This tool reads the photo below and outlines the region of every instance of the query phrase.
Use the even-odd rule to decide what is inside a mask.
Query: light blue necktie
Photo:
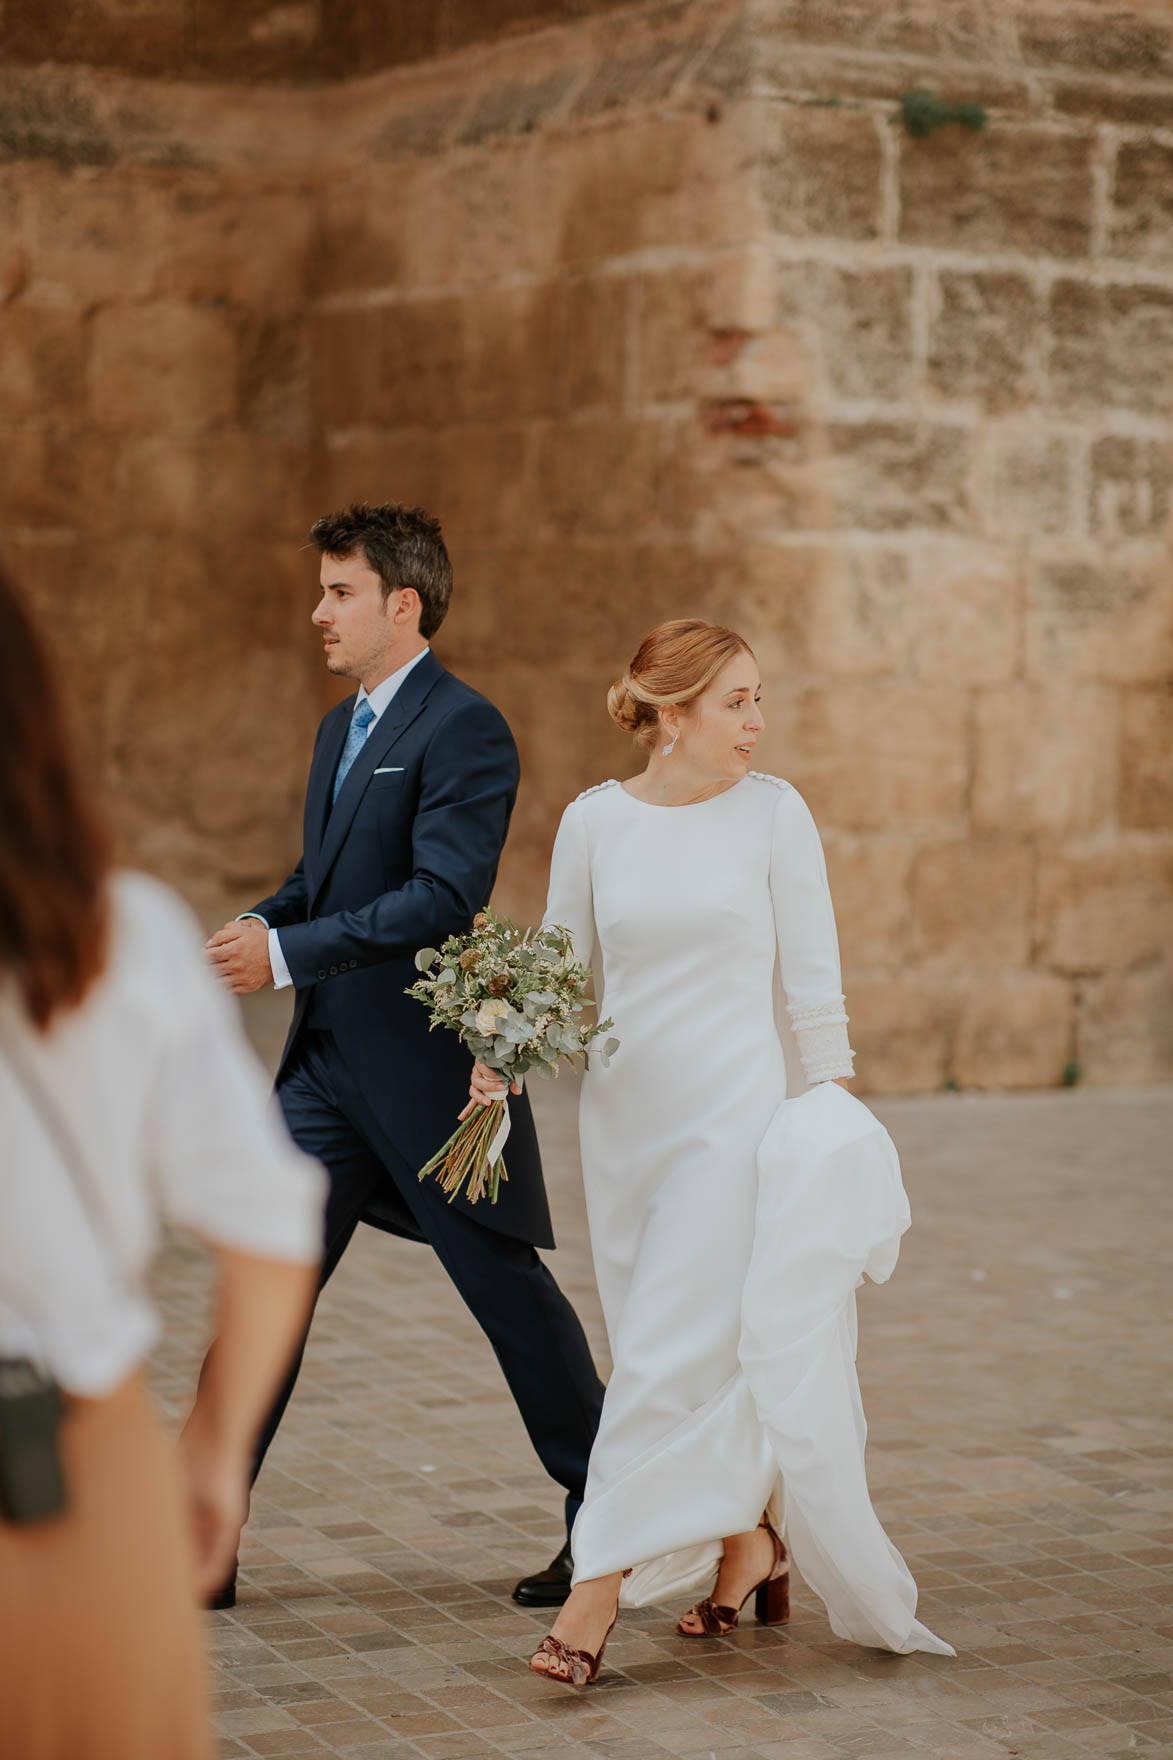
[[[354,711],[333,783],[332,804],[337,800],[338,795],[348,773],[365,743],[367,732],[376,715],[365,698]]]

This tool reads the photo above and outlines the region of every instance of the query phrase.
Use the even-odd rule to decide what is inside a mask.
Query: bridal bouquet
[[[589,1050],[614,1023],[584,1024],[580,1018],[589,1001],[590,968],[575,959],[570,933],[557,925],[521,931],[487,910],[476,915],[470,934],[449,937],[441,949],[421,948],[414,961],[422,977],[406,991],[430,1009],[430,1029],[445,1027],[454,1030],[478,1061],[500,1073],[506,1085],[533,1069],[546,1078],[557,1075],[560,1061],[589,1063]],[[508,1103],[505,1098],[472,1112],[419,1174],[420,1181],[434,1173],[451,1202],[467,1183],[469,1200],[497,1199],[501,1180],[507,1178],[502,1152],[509,1133]],[[611,1037],[598,1050],[605,1067],[619,1044]]]

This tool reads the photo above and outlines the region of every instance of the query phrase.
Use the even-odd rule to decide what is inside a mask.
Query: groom
[[[403,993],[415,977],[415,951],[465,931],[490,898],[520,778],[511,730],[496,708],[441,667],[428,645],[448,610],[453,574],[438,522],[420,508],[359,504],[317,520],[310,535],[321,557],[321,598],[312,616],[330,672],[358,681],[359,691],[327,714],[318,730],[308,781],[302,858],[278,892],[210,938],[207,956],[235,994],[293,984],[296,1004],[277,1078],[277,1094],[294,1140],[324,1164],[330,1177],[322,1283],[331,1275],[360,1221],[430,1245],[494,1348],[531,1440],[547,1472],[565,1488],[568,1533],[581,1501],[603,1394],[580,1323],[534,1248],[554,1246],[528,1097],[513,1098],[508,1178],[495,1205],[446,1200],[435,1181],[419,1182],[416,1174],[448,1137],[467,1098],[472,1059],[453,1033],[430,1032],[425,1008]],[[569,1542],[546,1570],[517,1584],[514,1598],[530,1605],[560,1605],[570,1590]],[[292,1392],[300,1355],[257,1444],[258,1469]],[[213,1605],[234,1605],[234,1577]]]

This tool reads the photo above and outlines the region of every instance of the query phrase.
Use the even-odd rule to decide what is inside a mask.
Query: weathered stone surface
[[[861,1092],[918,1093],[941,1089],[948,1078],[960,1004],[954,982],[907,973],[894,978],[848,977],[847,1004],[850,1015],[849,1033],[856,1057],[857,1086]]]
[[[942,544],[918,546],[910,560],[912,593],[907,644],[912,669],[925,682],[955,681],[958,685],[999,683],[1010,677],[1019,662],[1021,643],[1021,569],[1016,552],[1003,545]]]
[[[535,170],[535,206],[558,261],[567,264],[589,263],[665,246],[741,245],[754,231],[755,205],[742,169],[753,146],[748,115],[733,109],[717,124],[708,124],[702,116],[666,114],[634,118],[620,130],[588,130],[576,135],[546,137]]]
[[[1165,963],[1146,970],[1094,979],[1080,984],[1076,1021],[1076,1054],[1085,1080],[1097,1084],[1173,1081],[1173,969]]]
[[[1162,418],[1168,413],[1168,393],[1162,375],[1153,371],[1153,364],[1173,354],[1173,288],[1159,285],[1099,286],[1068,279],[1055,282],[1049,301],[1053,340],[1050,361],[1051,394],[1060,405],[1080,409],[1123,408]]]
[[[144,268],[148,276],[147,291],[153,295],[212,304],[227,302],[247,307],[262,305],[269,316],[276,311],[303,314],[308,288],[308,263],[317,246],[318,219],[315,192],[309,178],[219,170],[159,176],[148,181],[138,174],[126,192],[133,205],[127,236],[150,237],[151,245]],[[257,249],[258,233],[267,240],[263,252]]]
[[[730,542],[724,553],[705,548],[689,568],[676,563],[680,605],[703,605],[707,616],[743,634],[753,647],[763,679],[763,710],[767,722],[765,739],[759,752],[762,768],[786,775],[792,759],[787,719],[796,682],[810,670],[807,642],[811,598],[819,591],[827,558],[823,549],[790,544]]]
[[[906,552],[873,548],[836,550],[825,548],[821,553],[822,567],[813,591],[809,591],[804,617],[804,652],[809,670],[836,675],[882,675],[903,672],[908,663],[912,624],[915,620],[910,560]]]
[[[1173,147],[1157,141],[1125,141],[1118,148],[1113,188],[1109,248],[1113,254],[1129,257],[1154,267],[1167,267],[1173,263]]]
[[[802,617],[801,643],[807,669],[818,673],[870,675],[913,673],[924,682],[997,683],[1011,676],[1019,656],[1020,582],[1017,560],[1000,548],[941,543],[906,549],[825,545],[816,552],[822,561],[817,575],[808,578]]]
[[[834,505],[834,521],[837,529],[972,531],[974,520],[969,481],[972,459],[972,433],[965,427],[944,424],[871,421],[858,423],[834,422],[827,425],[827,439],[831,454],[826,470]]]
[[[574,84],[574,74],[567,70],[558,70],[530,83],[516,83],[488,90],[471,108],[457,136],[460,146],[476,146],[497,135],[528,134],[559,109]],[[436,106],[438,118],[447,109],[450,114],[451,106]]]
[[[966,705],[949,686],[914,686],[904,681],[880,680],[863,682],[844,681],[799,691],[791,709],[791,779],[808,795],[817,819],[839,829],[891,831],[898,827],[920,833],[960,829],[966,783]]]
[[[80,456],[82,482],[79,500],[87,531],[112,538],[132,527],[135,535],[151,533],[187,542],[193,534],[228,540],[245,535],[280,542],[300,542],[320,492],[320,476],[300,439],[283,445],[269,437],[237,430],[195,433],[175,432],[125,435],[113,446],[106,434],[92,436]]]
[[[1173,97],[1173,86],[1154,83],[1146,85],[1131,79],[1114,82],[1091,77],[1065,78],[1051,76],[1047,81],[1047,93],[1050,105],[1056,113],[1098,125],[1117,123],[1130,128],[1163,128],[1167,122]]]
[[[1095,561],[1035,563],[1029,574],[1026,616],[1026,654],[1029,673],[1043,680],[1060,675],[1075,678],[1158,682],[1173,675],[1173,562],[1164,550],[1140,561],[1109,555]]]
[[[676,493],[677,506],[688,507],[690,534],[706,546],[746,544],[752,534],[822,532],[831,525],[832,505],[822,451],[824,436],[803,406],[769,406],[740,400],[722,401],[701,408],[695,442],[671,461],[685,480]]]
[[[389,426],[437,428],[466,419],[472,405],[473,389],[467,356],[467,307],[453,295],[429,300],[403,301],[376,309],[371,317],[378,334],[377,350],[367,361],[372,383],[368,394],[374,419]],[[475,388],[481,400],[488,395],[483,380]],[[504,382],[505,362],[502,369],[500,383]]]
[[[1037,927],[1041,960],[1056,970],[1077,975],[1117,971],[1160,962],[1173,949],[1173,838],[1161,845],[1136,837],[1118,842],[1109,849],[1081,848],[1045,853],[1038,866]]]
[[[1003,127],[977,132],[951,124],[924,140],[903,140],[900,161],[900,237],[910,243],[945,248],[1070,258],[1084,257],[1090,248],[1092,209],[1091,145],[1087,139],[1049,129]],[[1030,177],[1022,174],[1029,163]]]
[[[1031,395],[1041,332],[1041,315],[1038,294],[1026,278],[1016,273],[943,271],[938,277],[932,312],[928,366],[929,381],[935,391],[948,398],[977,399],[994,411],[1025,404]]]
[[[1158,535],[1168,527],[1173,499],[1173,441],[1153,441],[1113,435],[1096,440],[1091,449],[1091,473],[1088,522],[1094,535],[1106,543]]]
[[[990,535],[1000,537],[1029,537],[1045,534],[1069,534],[1075,522],[1073,442],[1067,435],[1048,432],[1033,423],[1004,423],[993,427],[988,440],[985,524]]]
[[[932,0],[901,0],[877,6],[868,0],[782,0],[770,9],[770,27],[782,43],[803,42],[820,43],[877,53],[903,52],[931,56],[946,50],[973,55],[993,48],[996,41],[991,20],[983,21],[982,9],[968,6],[940,6]]]
[[[863,241],[878,236],[880,220],[882,149],[876,121],[868,114],[854,111],[777,105],[770,112],[767,142],[762,162],[762,196],[767,219],[777,233],[794,237],[824,236]]]
[[[103,426],[116,427],[138,424],[168,428],[203,428],[231,418],[236,401],[236,340],[230,320],[222,311],[178,301],[158,300],[145,307],[106,307],[95,316],[89,365],[89,405],[92,418]]]
[[[853,972],[879,968],[901,970],[907,959],[911,920],[908,880],[913,858],[912,840],[898,834],[861,836],[831,831],[823,839],[839,934],[841,956],[850,994]]]
[[[239,326],[237,358],[237,412],[243,426],[269,438],[287,443],[308,442],[310,431],[310,363],[308,326],[301,316],[288,317],[268,312],[247,317]]]
[[[1136,81],[1152,78],[1173,79],[1173,25],[1162,5],[1136,0],[1131,5],[1105,8],[1094,0],[1070,0],[1063,6],[1021,9],[1018,41],[1024,57],[1037,65],[1075,68],[1099,75],[1116,75]]]
[[[1022,843],[973,840],[923,846],[916,855],[911,874],[912,948],[917,962],[943,969],[969,970],[990,967],[1014,968],[1027,964],[1030,955],[1033,864],[1031,851]]]
[[[77,403],[82,393],[86,336],[75,311],[24,299],[0,306],[0,408],[6,421],[42,417]]]
[[[1165,687],[1133,691],[1124,700],[1122,712],[1120,821],[1124,828],[1142,830],[1173,830],[1173,688]]]
[[[633,278],[630,297],[632,390],[642,403],[693,401],[700,395],[777,399],[806,393],[810,374],[795,340],[775,333],[771,267],[763,252],[735,251],[715,256],[698,265],[671,264]]]
[[[967,985],[960,1007],[954,1067],[956,1083],[965,1088],[1027,1088],[1059,1085],[1071,1055],[1074,1007],[1071,984],[1058,977],[1033,972],[1013,972],[984,978],[979,985]]]
[[[820,261],[783,261],[777,265],[778,324],[797,333],[807,354],[818,363],[819,383],[834,396],[901,400],[912,396],[915,383],[912,328],[912,273],[906,267],[853,269]]]
[[[190,77],[295,77],[316,72],[312,56],[320,49],[320,0],[296,0],[280,5],[271,0],[100,0],[64,0],[48,9],[31,0],[10,0],[5,9],[5,57],[11,62],[69,61],[120,68],[139,74],[184,74]]]
[[[976,830],[995,835],[1038,832],[1064,833],[1098,829],[1108,823],[1115,799],[1118,769],[1118,718],[1114,693],[1099,685],[1043,683],[1033,686],[1017,683],[979,693],[976,706],[976,743],[971,802],[972,821]]]
[[[6,527],[46,526],[75,530],[81,483],[79,450],[71,428],[59,421],[33,425],[29,422],[0,429],[0,522]]]
[[[575,97],[571,114],[576,118],[589,118],[620,106],[636,103],[656,103],[668,97],[685,69],[706,46],[705,34],[697,33],[678,40],[656,37],[632,47],[619,38],[619,46],[601,60]]]
[[[322,291],[350,294],[356,286],[423,290],[427,295],[481,284],[486,290],[548,268],[556,253],[546,216],[538,211],[536,181],[537,149],[520,143],[500,150],[443,154],[421,165],[370,166],[349,199],[325,217],[331,254],[320,277]],[[449,217],[443,228],[434,223],[438,211]]]
[[[537,442],[535,487],[549,536],[573,539],[604,532],[629,533],[654,520],[664,448],[662,424],[654,422],[591,421],[571,424],[555,423],[545,429]]]

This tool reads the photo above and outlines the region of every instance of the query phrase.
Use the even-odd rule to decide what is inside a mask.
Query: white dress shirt
[[[367,739],[409,674],[431,650],[426,646],[396,671],[383,680],[369,693],[361,685],[352,711],[352,715],[361,703],[369,702],[375,716],[366,730]],[[268,935],[268,949],[274,987],[279,989],[290,986],[292,979],[280,943],[278,930],[270,927]],[[256,912],[243,913],[239,920],[254,917],[260,921],[266,920]]]
[[[164,887],[143,875],[123,873],[113,881],[111,942],[107,969],[80,1006],[57,1017],[46,1034],[32,1028],[14,983],[0,984],[0,1356],[28,1356],[46,1366],[69,1392],[96,1398],[112,1390],[146,1356],[160,1328],[144,1279],[165,1220],[187,1227],[208,1240],[246,1253],[309,1263],[320,1254],[325,1178],[318,1164],[295,1148],[271,1095],[267,1078],[243,1034],[238,1011],[204,963],[199,927],[186,907]],[[19,1079],[24,1068],[46,1092],[81,1160],[92,1204],[88,1207]]]

